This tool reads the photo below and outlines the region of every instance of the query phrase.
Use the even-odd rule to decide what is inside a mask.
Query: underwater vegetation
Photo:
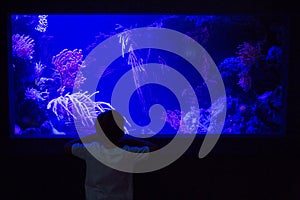
[[[11,19],[12,23],[11,46],[11,62],[9,66],[14,78],[15,135],[29,137],[52,137],[56,136],[69,137],[76,136],[75,122],[80,124],[85,131],[90,132],[94,129],[94,121],[99,113],[115,108],[111,105],[110,96],[106,94],[113,85],[114,77],[118,77],[121,72],[131,70],[137,96],[136,110],[144,115],[151,105],[164,98],[165,92],[157,93],[155,89],[141,87],[142,80],[154,75],[148,73],[145,63],[161,63],[161,70],[166,77],[169,70],[164,66],[181,65],[175,69],[187,76],[198,98],[192,98],[188,88],[182,88],[182,98],[191,105],[187,110],[180,109],[166,96],[165,101],[169,106],[161,117],[168,129],[165,133],[177,132],[184,134],[198,133],[205,134],[211,126],[211,119],[220,114],[222,110],[227,109],[226,120],[224,125],[223,134],[277,134],[281,133],[284,121],[286,64],[284,60],[285,32],[285,21],[281,17],[275,19],[266,17],[204,15],[194,16],[177,15],[141,16],[134,18],[118,18],[110,15],[111,24],[107,23],[105,28],[95,25],[93,21],[73,22],[85,34],[82,41],[77,38],[67,43],[68,37],[75,37],[77,30],[65,30],[60,24],[58,18],[64,20],[64,16],[56,16],[56,22],[53,15],[13,15]],[[181,60],[164,52],[153,49],[145,49],[139,50],[130,30],[138,27],[146,27],[169,28],[185,34],[199,43],[210,53],[218,68],[225,85],[227,98],[223,97],[214,102],[214,106],[210,105],[210,99],[205,83],[207,81],[214,82],[213,77],[207,76],[209,65],[203,67],[203,78],[197,78]],[[116,34],[119,40],[120,58],[105,71],[102,78],[108,82],[100,80],[95,92],[82,91],[81,87],[89,79],[95,78],[103,69],[94,72],[93,77],[85,71],[89,64],[97,60],[85,60],[86,57],[99,43]],[[125,131],[130,130],[130,123],[126,122],[128,126]],[[65,36],[60,38],[65,31]],[[197,101],[199,106],[195,106]]]

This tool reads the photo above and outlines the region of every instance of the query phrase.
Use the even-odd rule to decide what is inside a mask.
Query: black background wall
[[[288,126],[285,137],[271,138],[221,138],[212,152],[204,159],[197,159],[197,153],[202,139],[195,141],[187,153],[177,161],[165,168],[154,172],[134,175],[134,183],[135,199],[141,200],[150,199],[236,199],[240,200],[265,199],[300,199],[300,148],[300,134],[299,77],[299,59],[300,52],[299,10],[297,6],[291,4],[287,1],[278,3],[267,1],[257,3],[250,1],[214,1],[193,3],[188,1],[174,1],[169,3],[156,1],[147,2],[143,1],[127,2],[116,1],[106,2],[89,0],[84,2],[44,1],[1,1],[1,24],[5,24],[5,16],[10,11],[48,11],[52,12],[61,11],[73,12],[78,11],[131,11],[202,12],[209,13],[214,12],[223,13],[262,13],[279,12],[291,16],[291,29],[289,71],[288,106]],[[64,143],[68,140],[12,140],[8,138],[8,120],[7,79],[6,42],[5,27],[1,33],[2,38],[1,43],[1,83],[1,112],[2,117],[0,143],[0,199],[27,199],[32,200],[59,199],[84,199],[84,184],[85,166],[84,162],[78,159],[64,154],[62,150]]]
[[[194,142],[189,151],[178,160],[167,167],[157,171],[148,173],[134,175],[134,198],[139,200],[166,199],[265,199],[291,199],[295,200],[300,198],[300,183],[299,140],[289,141],[284,141],[281,139],[255,139],[243,140],[226,138],[220,140],[212,152],[206,158],[202,159],[197,158],[196,150],[199,146],[198,141]],[[66,155],[58,152],[43,155],[38,153],[29,155],[23,154],[2,156],[1,167],[1,199],[84,199],[84,186],[85,164],[81,159]],[[60,141],[61,144],[48,144],[49,147],[62,147],[64,141]]]

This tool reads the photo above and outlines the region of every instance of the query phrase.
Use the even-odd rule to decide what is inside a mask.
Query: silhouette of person
[[[103,159],[108,159],[105,161],[114,163],[116,162],[120,162],[125,159],[124,150],[137,153],[145,153],[157,149],[157,146],[147,141],[130,139],[124,137],[124,119],[121,114],[114,110],[109,110],[98,115],[97,119],[95,123],[96,133],[77,139],[67,142],[64,147],[65,152],[85,160],[86,165],[85,184],[85,192],[86,200],[94,200],[98,199],[105,200],[132,200],[133,196],[132,173],[122,172],[105,165],[95,158],[87,149],[88,148],[102,155]],[[139,154],[139,159],[144,159],[143,155]],[[107,142],[108,138],[111,142]]]

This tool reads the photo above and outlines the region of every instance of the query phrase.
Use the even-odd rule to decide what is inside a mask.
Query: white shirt
[[[92,155],[88,151],[85,146],[88,146],[89,150],[91,149],[96,151],[103,155],[103,157],[109,161],[115,163],[120,162],[125,159],[124,150],[140,153],[144,153],[149,152],[149,147],[146,146],[142,147],[134,147],[124,146],[123,150],[116,147],[116,148],[107,149],[101,144],[97,142],[92,143],[84,144],[77,143],[72,145],[72,154],[86,161],[86,173],[85,182],[86,200],[132,200],[133,198],[132,177],[131,173],[122,172],[111,168],[103,164],[99,161]]]

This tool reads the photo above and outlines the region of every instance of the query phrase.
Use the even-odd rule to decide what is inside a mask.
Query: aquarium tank
[[[87,134],[94,132],[94,122],[98,114],[111,109],[119,110],[126,118],[125,129],[126,134],[152,135],[157,137],[178,134],[187,135],[192,134],[205,135],[214,123],[222,127],[221,134],[241,136],[250,135],[281,135],[285,132],[288,44],[288,24],[285,16],[275,15],[200,15],[117,14],[52,14],[48,13],[22,14],[16,13],[10,15],[8,38],[9,42],[9,102],[11,131],[10,138],[73,138],[78,136],[78,130]],[[212,99],[210,86],[219,85],[225,90],[223,94]],[[174,41],[171,36],[162,38],[154,32],[167,31],[178,35],[182,38]],[[195,49],[182,45],[183,39],[200,48],[202,54],[198,55]],[[192,58],[202,64],[200,73],[188,58]],[[159,43],[168,44],[171,49],[159,47]],[[217,68],[217,73],[211,74],[211,67]],[[173,48],[179,49],[182,54],[176,53]],[[151,43],[156,40],[160,41],[154,45]],[[219,115],[225,116],[217,120]]]

